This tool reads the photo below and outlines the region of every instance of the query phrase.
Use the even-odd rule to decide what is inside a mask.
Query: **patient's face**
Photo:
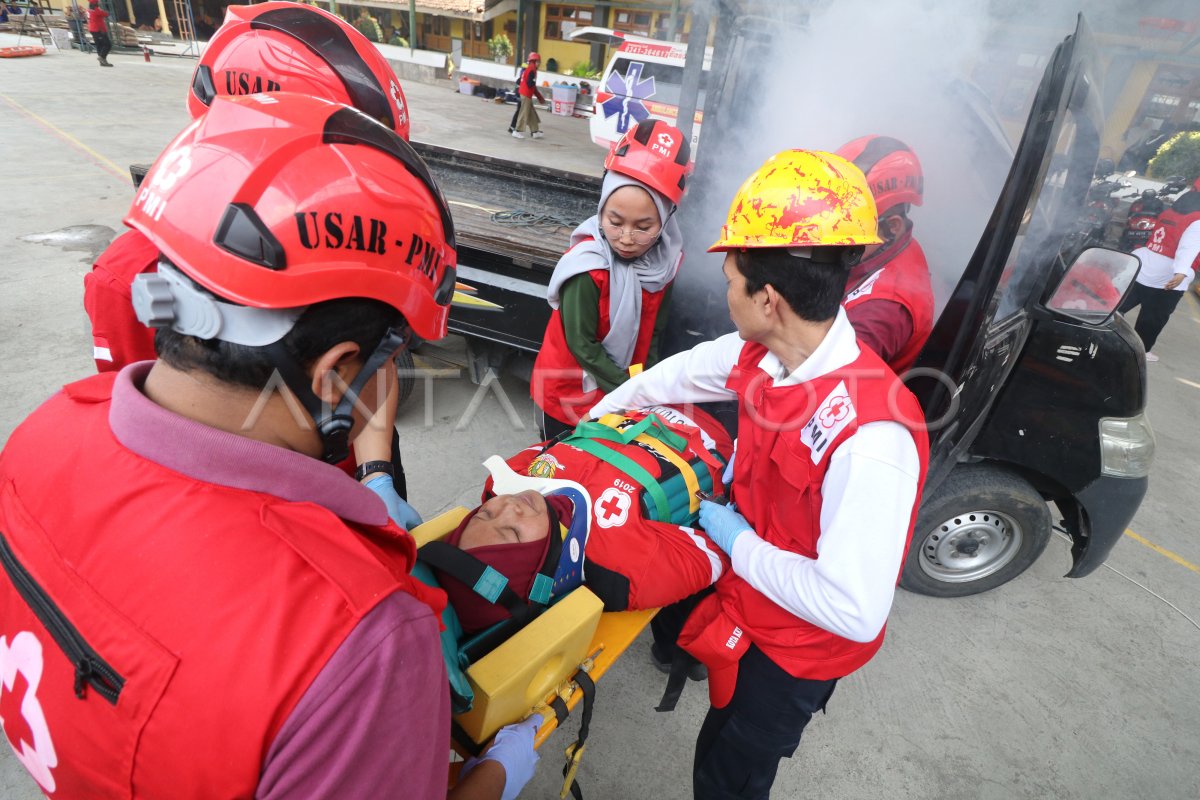
[[[463,530],[458,546],[463,550],[490,545],[523,543],[540,540],[546,537],[549,531],[549,514],[545,498],[538,491],[529,490],[516,494],[498,495],[485,502]]]

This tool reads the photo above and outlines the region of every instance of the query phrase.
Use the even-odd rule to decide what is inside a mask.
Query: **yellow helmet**
[[[834,246],[879,244],[877,209],[865,175],[849,161],[832,153],[792,149],[780,152],[770,158],[742,184],[734,198],[720,238],[709,248],[709,252],[748,248]]]

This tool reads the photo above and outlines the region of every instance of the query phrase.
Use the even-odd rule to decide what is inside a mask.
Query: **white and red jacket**
[[[574,425],[586,415],[587,410],[602,399],[605,393],[599,388],[585,389],[583,370],[569,348],[559,308],[554,309],[547,327],[542,346],[536,359],[531,382],[531,397],[534,403],[552,418]],[[666,291],[651,292],[642,287],[641,318],[631,364],[645,364],[653,341],[655,325]],[[597,329],[597,341],[602,341],[608,334],[610,327],[610,296],[609,289],[610,273],[606,270],[593,270],[587,273],[600,289],[599,323]]]
[[[853,269],[848,281],[843,305],[861,340],[877,352],[899,376],[911,368],[931,333],[934,321],[934,304],[930,276],[925,254],[917,241],[907,231],[897,242],[878,251]],[[889,335],[889,331],[874,331],[873,324],[882,324],[893,329],[905,327],[894,320],[894,314],[873,314],[881,303],[894,304],[895,314],[908,314],[908,336],[903,339]]]
[[[388,522],[382,504],[366,488],[311,458],[186,421],[149,402],[129,381],[149,370],[136,365],[121,373],[97,375],[64,388],[17,427],[0,456],[0,669],[0,709],[4,731],[21,760],[49,796],[67,798],[249,798],[263,795],[259,781],[293,785],[300,773],[313,781],[313,752],[291,752],[291,736],[308,736],[291,714],[302,702],[323,715],[307,692],[341,646],[376,609],[403,593],[422,601],[427,648],[412,640],[403,658],[408,681],[427,697],[388,714],[410,714],[431,741],[395,743],[406,752],[408,796],[444,796],[448,706],[434,617],[445,596],[414,581],[407,573],[416,556],[412,538]],[[340,701],[357,722],[335,714],[329,725],[344,726],[328,740],[320,762],[334,774],[361,755],[355,724],[371,730],[370,711],[354,693],[372,646],[387,647],[383,638],[339,668]],[[172,453],[166,463],[142,457],[159,417],[171,418],[189,451]],[[207,467],[204,440],[240,439],[239,452]],[[192,469],[226,473],[228,483],[204,481],[185,473]],[[342,796],[379,796],[376,790],[347,789]],[[290,764],[290,774],[275,772],[271,759]]]
[[[1136,279],[1138,283],[1153,288],[1161,288],[1177,274],[1184,274],[1184,278],[1174,289],[1183,292],[1195,277],[1197,267],[1200,263],[1200,189],[1183,194],[1171,208],[1161,213],[1145,247],[1139,248],[1132,253],[1141,259],[1141,268]]]
[[[586,487],[592,499],[593,524],[586,548],[586,583],[604,602],[607,610],[658,608],[683,599],[714,583],[728,568],[728,558],[701,530],[654,520],[643,514],[642,499],[645,490],[633,477],[612,464],[567,442],[530,447],[507,460],[510,467],[520,474],[572,480]],[[714,451],[727,460],[734,449],[729,435],[717,421],[699,409],[656,407],[626,415],[635,422],[652,412],[687,440],[687,446],[676,454],[684,461],[703,464],[716,495],[723,495],[721,463],[710,455]],[[653,448],[637,440],[627,444],[600,441],[599,445],[612,448],[657,479],[674,472],[676,462],[666,460]]]
[[[724,706],[732,696],[739,659],[752,642],[792,676],[816,679],[840,678],[865,664],[878,649],[915,519],[928,459],[928,447],[920,405],[876,354],[859,346],[844,311],[840,311],[830,331],[809,358],[789,374],[773,354],[732,334],[668,359],[614,391],[590,413],[594,416],[623,405],[635,407],[654,401],[696,402],[738,398],[740,409],[739,442],[732,497],[755,531],[738,536],[732,552],[732,570],[717,583],[717,592],[697,607],[679,642],[708,666],[713,705]]]

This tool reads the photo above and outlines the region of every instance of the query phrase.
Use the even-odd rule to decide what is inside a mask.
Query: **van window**
[[[1038,190],[1033,193],[1025,212],[1022,225],[1000,281],[994,322],[998,323],[1024,308],[1034,287],[1047,278],[1054,282],[1081,247],[1079,237],[1086,196],[1099,151],[1100,133],[1096,120],[1101,118],[1095,90],[1084,82],[1074,87],[1069,105],[1059,125],[1057,138],[1052,147],[1052,158]]]
[[[623,94],[630,97],[677,106],[680,100],[683,71],[682,67],[638,60],[625,57],[618,57],[614,61],[609,79],[604,88],[618,95],[614,88],[626,87]],[[703,108],[705,99],[708,70],[702,72],[697,108]],[[651,88],[641,82],[654,78],[653,94],[645,94]],[[636,77],[637,86],[630,86],[629,83]],[[619,81],[612,79],[619,76]]]

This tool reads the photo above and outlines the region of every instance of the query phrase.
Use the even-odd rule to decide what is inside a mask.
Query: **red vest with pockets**
[[[916,239],[910,239],[908,244],[876,270],[850,285],[843,304],[846,309],[875,300],[886,300],[900,304],[909,312],[912,322],[912,332],[909,339],[888,365],[900,376],[911,368],[931,333],[934,321],[934,306],[930,275],[925,255]]]
[[[575,425],[586,412],[603,398],[605,393],[599,389],[585,391],[583,385],[584,372],[568,347],[560,311],[555,309],[547,326],[542,346],[536,359],[531,384],[531,396],[535,404],[552,418]],[[657,318],[665,291],[650,292],[642,288],[641,319],[631,364],[644,364],[648,356]],[[600,289],[599,323],[597,330],[597,341],[602,341],[610,329],[610,302],[609,289],[610,273],[606,270],[593,270],[588,273]]]
[[[408,591],[438,611],[444,596],[413,581],[407,573],[416,556],[413,540],[397,526],[373,527],[348,523],[324,507],[208,483],[177,473],[125,449],[114,437],[108,421],[115,372],[72,383],[32,414],[13,434],[0,457],[0,531],[8,574],[0,573],[0,666],[16,672],[15,685],[0,687],[0,712],[6,737],[49,796],[65,798],[252,798],[268,751],[283,722],[327,661],[363,616],[394,591]],[[124,681],[114,703],[91,686],[76,684],[76,668],[9,579],[13,559],[46,596],[79,638]]]
[[[811,558],[817,558],[823,483],[833,452],[863,424],[890,419],[911,429],[921,464],[920,487],[923,483],[928,460],[928,444],[920,405],[878,355],[864,346],[858,359],[843,368],[801,384],[776,388],[758,364],[767,352],[763,346],[747,342],[726,384],[739,397],[739,438],[732,497],[757,534],[773,546]],[[864,665],[882,645],[884,630],[868,644],[851,641],[798,617],[773,602],[731,570],[718,581],[715,593],[702,601],[688,621],[678,643],[710,667],[710,696],[715,707],[728,704],[736,681],[736,664],[752,643],[794,677],[822,680],[844,677]],[[906,547],[911,536],[920,500],[919,488],[906,535]]]
[[[1182,235],[1190,225],[1200,220],[1200,209],[1185,215],[1178,212],[1173,209],[1168,209],[1159,215],[1156,226],[1152,232],[1146,246],[1150,250],[1161,255],[1174,259]]]

